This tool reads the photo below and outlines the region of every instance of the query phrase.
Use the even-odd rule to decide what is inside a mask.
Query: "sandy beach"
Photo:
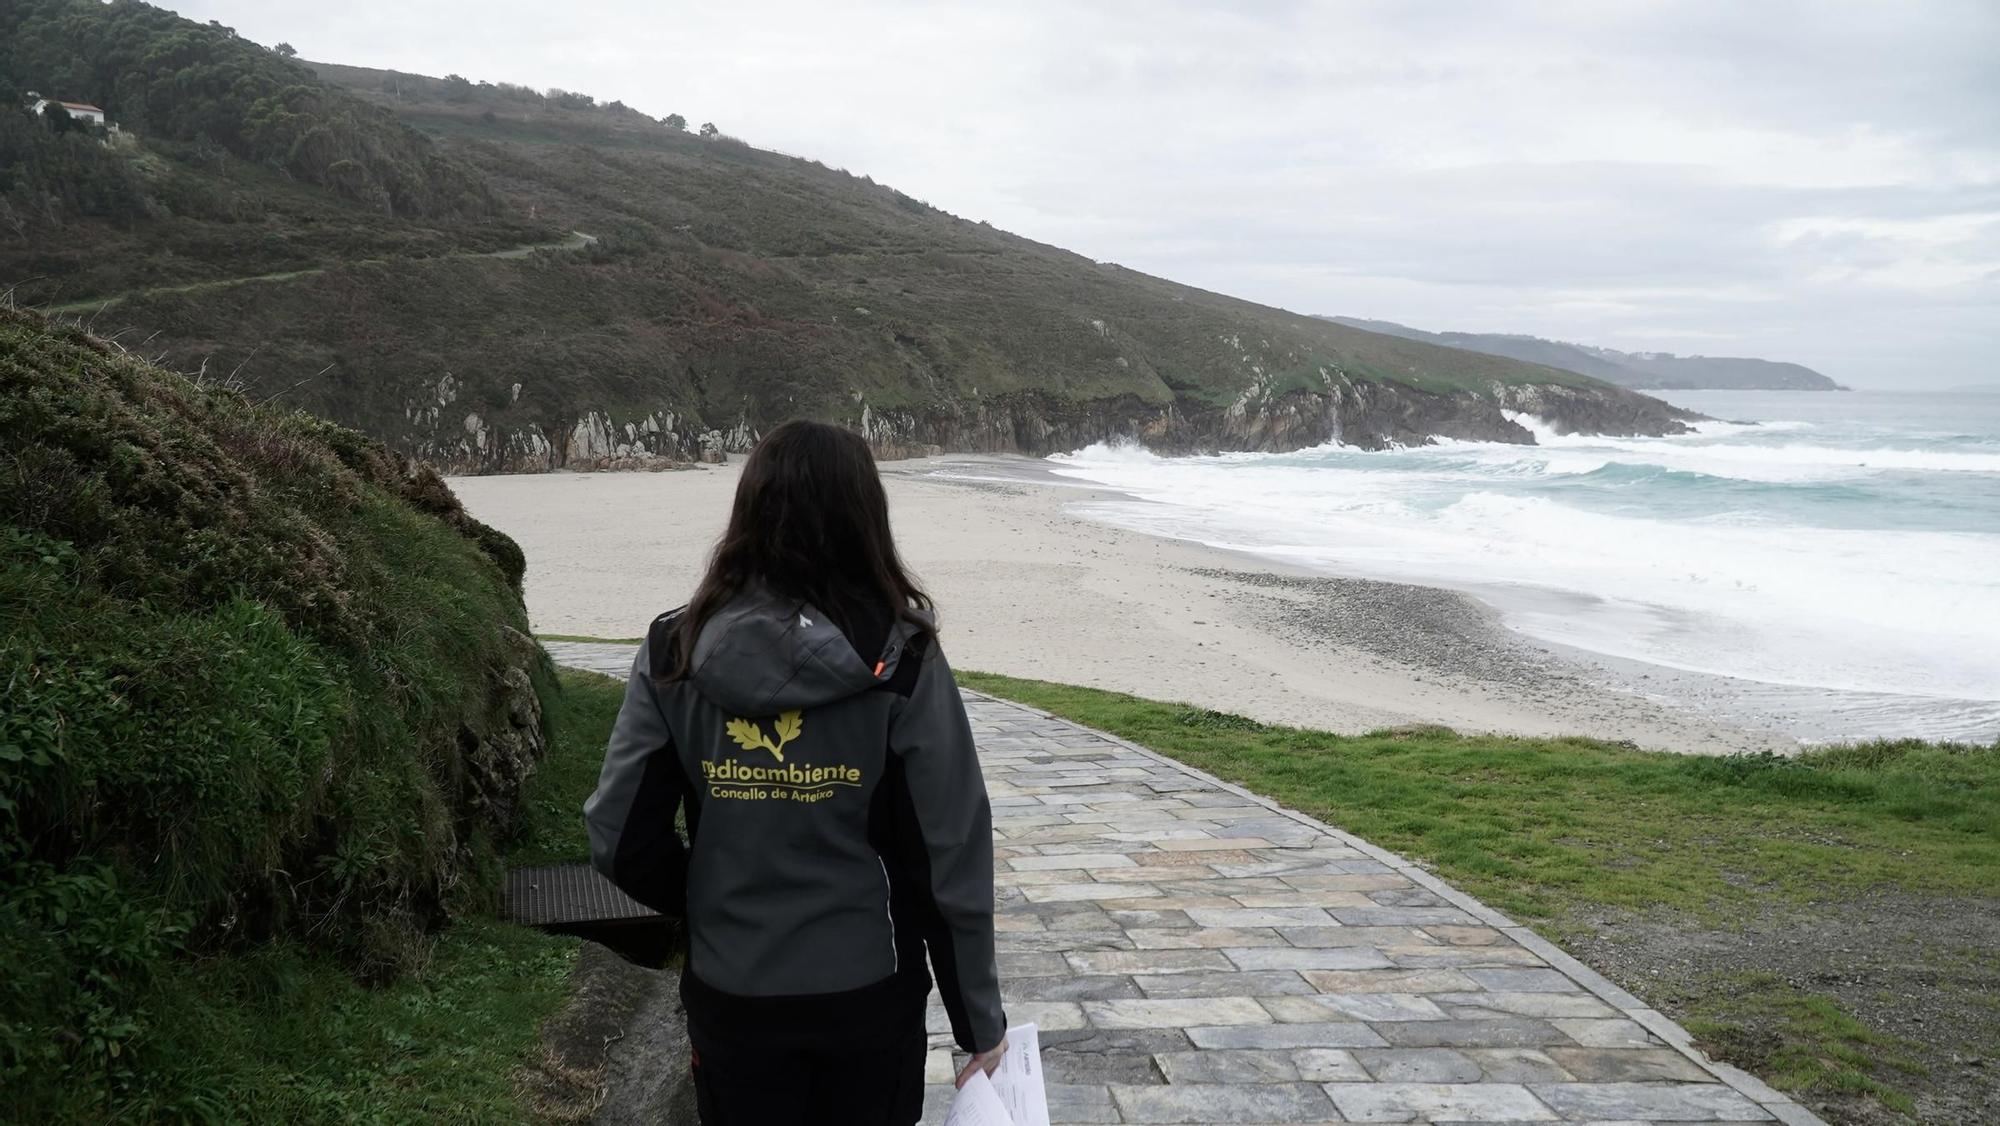
[[[1783,734],[1733,725],[1621,691],[1594,664],[1529,643],[1499,626],[1490,610],[1466,595],[1427,587],[1316,575],[1229,552],[1110,527],[1072,514],[1068,508],[1104,493],[1056,480],[1030,459],[953,457],[885,463],[883,470],[898,539],[911,566],[939,604],[944,647],[956,667],[1097,687],[1248,715],[1259,720],[1351,732],[1415,723],[1526,735],[1586,735],[1695,754],[1796,748]],[[537,632],[615,637],[637,636],[657,613],[684,602],[726,517],[738,465],[659,473],[551,474],[455,478],[450,483],[474,515],[516,537],[528,556],[527,603]]]

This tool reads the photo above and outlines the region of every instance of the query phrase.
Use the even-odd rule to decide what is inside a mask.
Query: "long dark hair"
[[[891,618],[912,618],[914,610],[930,611],[932,602],[904,569],[892,538],[886,497],[869,447],[859,435],[833,425],[795,419],[769,432],[750,454],[738,483],[728,525],[676,631],[677,649],[667,679],[683,679],[692,673],[694,645],[706,620],[744,590],[759,584],[782,596],[810,602],[842,628],[852,630],[856,616],[872,609]]]

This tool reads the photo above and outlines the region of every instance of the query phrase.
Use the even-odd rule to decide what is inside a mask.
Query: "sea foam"
[[[1681,669],[1783,685],[1964,700],[2000,701],[2000,524],[1988,525],[1979,499],[2000,488],[1978,475],[2000,473],[2000,442],[1994,448],[1925,448],[1909,435],[1828,433],[1812,425],[1707,424],[1696,434],[1663,440],[1560,436],[1525,415],[1538,446],[1459,442],[1372,453],[1338,447],[1214,458],[1162,458],[1135,448],[1096,446],[1050,460],[1056,474],[1113,487],[1145,502],[1093,502],[1086,514],[1125,526],[1252,552],[1329,571],[1464,588],[1488,598],[1514,627],[1542,639]],[[1913,497],[1931,498],[1925,511],[1911,513]]]

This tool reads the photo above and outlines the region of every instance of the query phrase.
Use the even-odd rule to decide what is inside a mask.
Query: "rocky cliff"
[[[1493,384],[1474,390],[1432,391],[1401,384],[1328,376],[1320,387],[1277,391],[1254,388],[1227,406],[1151,402],[1133,394],[1078,404],[1035,392],[920,408],[862,408],[840,421],[866,436],[878,457],[895,458],[963,452],[1047,455],[1106,441],[1134,441],[1160,453],[1284,452],[1334,441],[1364,449],[1427,444],[1436,438],[1534,444],[1534,434],[1508,417],[1509,411],[1536,415],[1558,432],[1656,436],[1683,433],[1699,416],[1650,398],[1585,386]],[[593,409],[569,424],[550,427],[531,422],[508,428],[468,411],[454,427],[449,399],[416,415],[407,441],[411,452],[453,474],[661,468],[748,452],[760,433],[746,418],[723,430],[663,409],[631,414]]]

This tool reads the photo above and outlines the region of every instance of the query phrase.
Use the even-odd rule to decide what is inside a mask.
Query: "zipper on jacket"
[[[896,926],[893,907],[893,891],[890,879],[886,869],[886,862],[878,855],[878,864],[881,868],[885,887],[885,914],[888,920],[890,930],[892,959],[892,974],[900,971],[898,944],[896,938]]]

